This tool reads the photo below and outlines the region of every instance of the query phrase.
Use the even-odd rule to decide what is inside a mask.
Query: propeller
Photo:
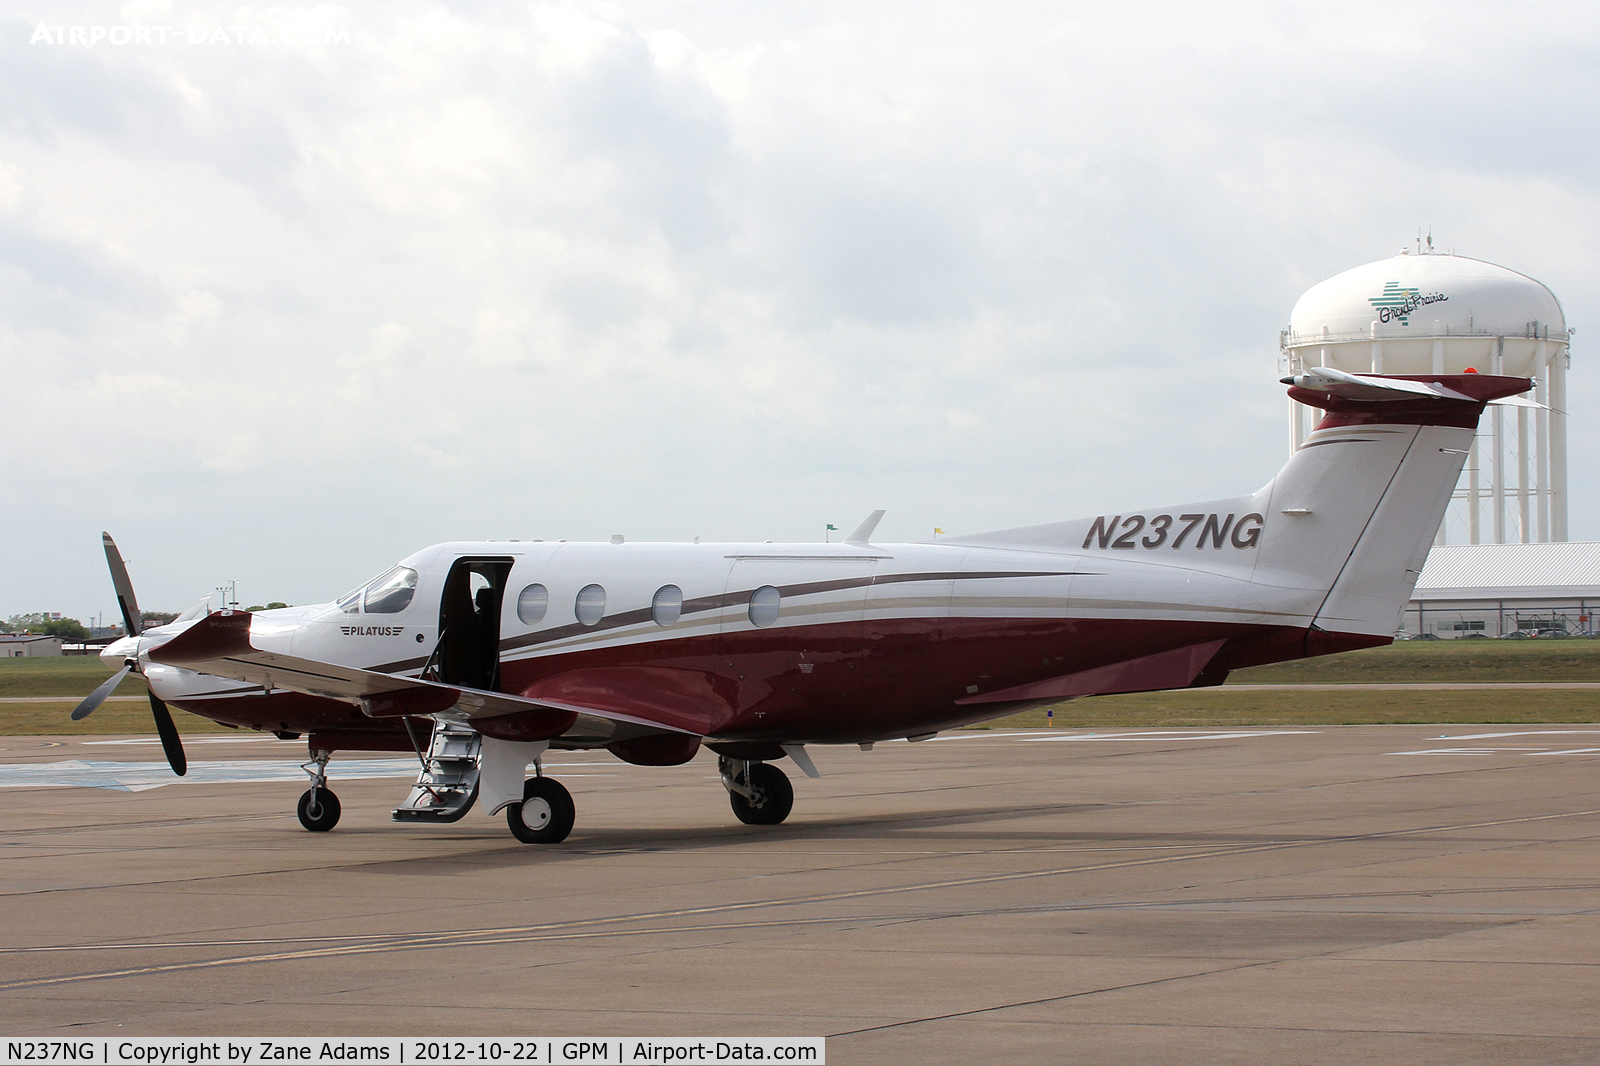
[[[152,713],[161,742],[170,767],[176,775],[181,777],[186,775],[187,763],[179,734],[165,703],[151,691],[148,695]]]
[[[141,637],[143,630],[141,615],[124,562],[110,534],[103,531],[103,545],[127,635]],[[148,695],[154,723],[169,765],[177,776],[186,776],[187,762],[180,737],[167,706],[152,690]],[[96,689],[73,710],[70,717],[75,721],[83,720],[105,701],[130,672],[140,673],[136,647],[135,655],[125,660],[124,667]]]
[[[101,704],[133,669],[131,659],[122,669],[98,687],[71,712],[71,720],[78,721],[87,717]]]

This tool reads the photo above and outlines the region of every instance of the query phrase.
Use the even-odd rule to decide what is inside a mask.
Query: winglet
[[[879,522],[886,512],[882,508],[872,512],[850,535],[845,538],[844,543],[860,545],[867,545]]]

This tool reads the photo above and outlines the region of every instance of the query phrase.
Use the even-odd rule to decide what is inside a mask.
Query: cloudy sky
[[[34,4],[23,0],[0,19],[0,612],[115,613],[97,537],[109,528],[124,548],[143,607],[176,610],[233,579],[244,602],[326,600],[429,542],[466,538],[815,539],[885,506],[882,539],[915,539],[1249,491],[1268,480],[1288,451],[1276,339],[1301,291],[1329,275],[1392,254],[1430,226],[1439,245],[1528,272],[1552,286],[1577,330],[1571,381],[1572,539],[1600,539],[1600,488],[1586,442],[1600,423],[1600,371],[1587,368],[1600,279],[1600,15],[1592,4],[1254,4],[624,3]]]

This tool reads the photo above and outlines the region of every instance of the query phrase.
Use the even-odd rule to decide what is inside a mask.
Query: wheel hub
[[[525,824],[528,828],[536,831],[541,830],[548,826],[554,817],[554,810],[548,800],[542,797],[534,797],[524,801],[522,808],[522,817]]]

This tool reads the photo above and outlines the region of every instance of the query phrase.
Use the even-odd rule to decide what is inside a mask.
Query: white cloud
[[[11,373],[0,407],[12,462],[0,483],[7,570],[0,611],[96,609],[110,603],[94,533],[110,527],[131,554],[144,601],[177,606],[233,577],[252,599],[326,597],[424,542],[474,536],[806,538],[886,505],[883,536],[917,538],[1252,488],[1283,458],[1283,397],[1274,380],[1276,333],[1302,289],[1339,270],[1389,254],[1421,225],[1458,250],[1526,270],[1552,284],[1576,326],[1594,320],[1596,17],[1583,6],[1533,12],[1508,5],[995,6],[549,4],[480,11],[416,2],[310,6],[90,5],[75,20],[348,28],[348,46],[30,47],[39,12],[0,22],[0,350]],[[1574,536],[1600,537],[1593,473],[1574,461]],[[1580,339],[1573,378],[1574,442],[1600,412]]]

